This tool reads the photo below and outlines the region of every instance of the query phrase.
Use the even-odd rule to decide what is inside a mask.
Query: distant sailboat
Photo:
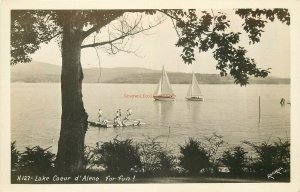
[[[199,87],[198,82],[194,73],[193,71],[192,77],[192,81],[189,87],[186,98],[187,100],[196,101],[202,101],[203,99],[203,97],[201,91]]]
[[[162,73],[160,80],[153,96],[155,100],[171,101],[175,99],[175,95],[174,94],[171,86],[166,72],[163,66]]]

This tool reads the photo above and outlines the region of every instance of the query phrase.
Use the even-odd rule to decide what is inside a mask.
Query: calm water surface
[[[139,84],[83,84],[83,91],[85,107],[89,115],[89,120],[96,120],[98,107],[103,110],[105,118],[112,120],[117,109],[121,108],[124,115],[127,108],[131,108],[133,112],[132,118],[142,119],[147,125],[139,127],[134,127],[107,129],[102,129],[90,127],[86,135],[86,144],[94,146],[97,141],[107,141],[116,137],[120,138],[132,138],[136,141],[140,141],[148,137],[158,137],[159,141],[166,143],[169,147],[176,147],[182,144],[190,137],[197,137],[202,138],[216,133],[224,136],[225,140],[234,145],[244,140],[258,142],[278,138],[289,138],[290,130],[290,105],[281,106],[279,102],[282,97],[289,101],[290,95],[290,85],[250,85],[242,88],[237,85],[200,85],[205,100],[201,102],[185,101],[185,96],[189,85],[172,85],[177,99],[172,102],[160,102],[146,97],[152,94],[157,85]],[[11,88],[11,140],[16,140],[18,149],[23,151],[25,146],[32,146],[39,145],[43,147],[53,146],[52,149],[56,154],[60,128],[61,103],[60,84],[52,83],[12,83]],[[261,123],[258,122],[258,96],[261,96]],[[137,98],[128,98],[132,95],[142,95]]]

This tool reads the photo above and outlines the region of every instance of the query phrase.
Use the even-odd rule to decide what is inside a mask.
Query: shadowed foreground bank
[[[191,138],[183,145],[179,147],[179,154],[165,147],[154,138],[147,138],[142,142],[135,143],[132,139],[121,140],[115,139],[109,142],[97,143],[95,147],[85,146],[85,160],[84,168],[76,174],[70,175],[65,174],[60,176],[54,166],[56,156],[49,151],[49,148],[43,149],[38,146],[31,148],[27,147],[25,151],[21,153],[15,147],[15,142],[12,143],[12,167],[11,183],[59,183],[63,184],[70,183],[249,183],[272,182],[290,182],[290,142],[279,139],[272,143],[264,142],[256,144],[248,141],[243,141],[239,146],[230,146],[224,141],[222,136],[214,134],[210,137],[206,137],[202,139]]]

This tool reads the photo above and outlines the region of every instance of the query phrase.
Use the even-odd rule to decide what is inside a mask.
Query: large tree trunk
[[[56,168],[60,173],[65,174],[76,173],[83,167],[84,149],[84,141],[87,128],[87,114],[84,108],[82,98],[82,86],[83,74],[80,59],[81,51],[82,35],[83,25],[77,23],[76,19],[69,18],[68,23],[65,23],[63,27],[63,36],[61,48],[62,52],[62,61],[61,84],[62,111],[61,120],[61,127],[60,136],[58,144],[58,150],[56,162]]]

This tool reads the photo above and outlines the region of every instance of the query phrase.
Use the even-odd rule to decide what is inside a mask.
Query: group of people
[[[129,107],[129,109],[127,109],[124,119],[122,121],[122,110],[120,109],[117,110],[114,118],[114,124],[117,125],[121,126],[122,125],[127,121],[129,121],[129,117],[132,115],[132,111]],[[103,111],[100,109],[98,109],[98,120],[100,123],[107,124],[107,120],[103,120]]]

